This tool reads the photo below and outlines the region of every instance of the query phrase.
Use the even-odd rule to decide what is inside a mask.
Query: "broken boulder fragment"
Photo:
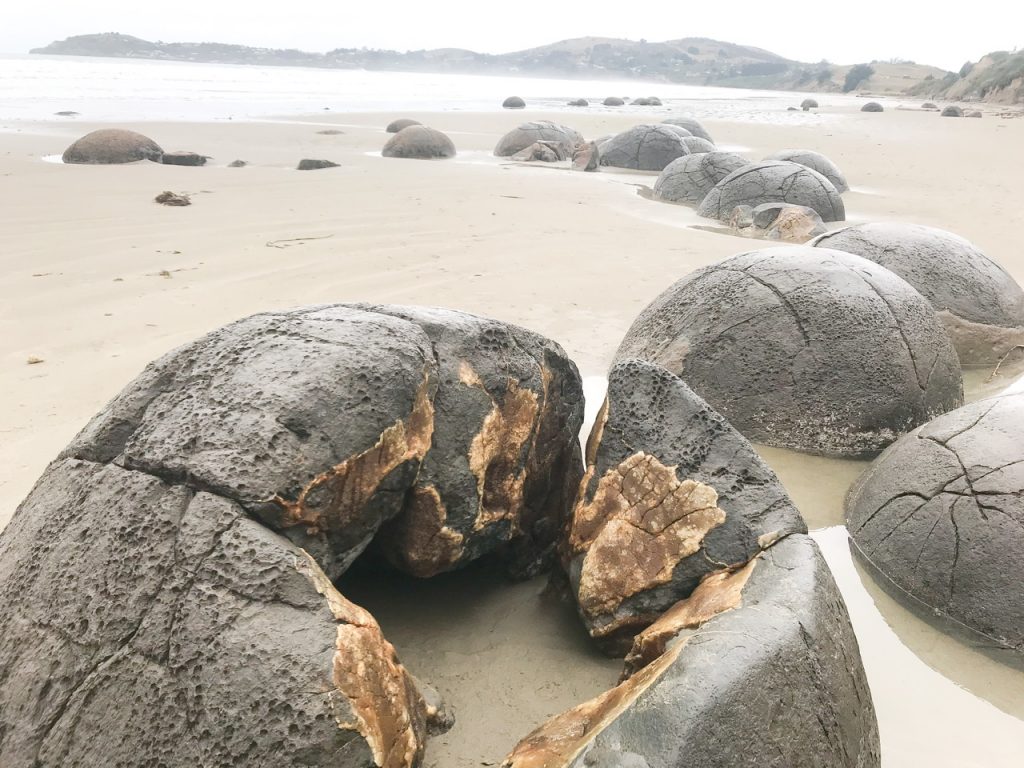
[[[591,172],[599,171],[600,167],[600,153],[597,142],[592,141],[584,144],[579,144],[574,147],[572,154],[572,169],[576,171]]]
[[[165,152],[161,158],[161,163],[167,165],[172,165],[196,167],[205,165],[208,157],[194,152],[177,151],[175,152]]]

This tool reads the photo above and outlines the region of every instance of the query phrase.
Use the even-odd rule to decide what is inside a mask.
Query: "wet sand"
[[[211,166],[195,169],[140,164],[127,167],[74,167],[42,162],[92,127],[85,123],[0,125],[0,189],[5,225],[0,230],[0,403],[0,527],[43,469],[81,426],[150,360],[216,326],[253,312],[316,302],[358,300],[446,305],[526,325],[561,342],[586,376],[601,377],[622,335],[640,309],[675,279],[702,265],[760,246],[754,241],[692,228],[700,222],[689,209],[644,200],[635,185],[653,184],[654,174],[586,174],[506,163],[489,155],[500,134],[536,114],[408,114],[449,133],[461,151],[458,160],[433,164],[376,157],[386,138],[381,127],[397,115],[332,115],[265,123],[135,125],[169,150],[188,149],[214,156]],[[415,672],[451,696],[461,723],[431,754],[436,765],[460,767],[500,760],[511,741],[552,713],[608,686],[618,669],[587,651],[568,609],[540,595],[542,583],[530,582],[508,590],[486,580],[457,587],[463,600],[434,610],[438,585],[379,585],[364,597]],[[879,713],[885,766],[1017,766],[1024,751],[1024,677],[941,635],[860,580],[843,541],[841,498],[861,466],[765,450],[803,512],[825,548],[854,615]],[[854,189],[844,197],[851,220],[906,220],[950,229],[975,241],[1024,283],[1024,255],[1018,245],[1024,212],[1017,203],[1024,166],[1024,119],[942,120],[931,113],[892,110],[876,115],[826,108],[820,124],[782,125],[705,121],[717,141],[756,159],[788,146],[823,151],[845,170]],[[635,116],[573,113],[564,118],[589,137],[604,135],[639,122]],[[193,206],[174,209],[151,202],[163,189],[193,193]],[[341,168],[302,173],[291,170],[303,156],[335,160]],[[245,169],[224,167],[236,157],[252,163]],[[985,387],[1004,387],[1009,373]],[[332,127],[345,133],[328,136],[316,132]]]

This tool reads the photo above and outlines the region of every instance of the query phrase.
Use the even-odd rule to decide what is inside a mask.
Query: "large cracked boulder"
[[[874,454],[907,431],[962,404],[962,376],[956,353],[929,303],[900,277],[873,262],[839,251],[801,246],[771,248],[742,254],[693,272],[663,292],[636,318],[616,353],[616,360],[638,358],[659,364],[679,376],[749,440],[828,456]]]
[[[441,131],[421,125],[413,125],[401,129],[388,140],[382,151],[383,157],[414,159],[446,159],[456,156],[456,148],[451,139]]]
[[[784,149],[770,155],[764,159],[770,161],[775,160],[793,162],[811,169],[824,176],[831,182],[838,192],[843,193],[849,190],[849,186],[843,172],[829,158],[815,151],[799,149]]]
[[[133,131],[121,129],[100,129],[92,132],[77,140],[66,149],[62,157],[63,163],[76,164],[120,164],[146,160],[160,162],[163,152],[162,148],[146,136]]]
[[[713,139],[701,122],[694,118],[688,117],[674,117],[662,121],[663,124],[679,126],[689,131],[691,135],[699,137],[713,143]]]
[[[613,137],[601,145],[601,165],[645,171],[661,171],[674,160],[689,153],[682,136],[664,125],[639,125]]]
[[[805,524],[773,472],[763,462],[748,441],[676,376],[655,364],[629,359],[611,367],[607,395],[587,444],[586,472],[577,497],[562,558],[583,620],[591,636],[609,653],[622,655],[631,647],[633,637],[679,600],[690,595],[704,577],[724,566],[742,566],[766,547],[790,533],[806,533]]]
[[[718,183],[732,172],[750,163],[741,156],[730,152],[712,151],[686,155],[675,160],[662,171],[653,188],[655,198],[669,202],[697,206]]]
[[[959,634],[966,634],[971,643],[1010,652],[1018,664],[1024,661],[1024,495],[1024,393],[1019,392],[973,403],[939,417],[905,436],[884,452],[853,486],[847,501],[848,524],[856,552],[885,587],[904,603],[928,616],[945,619],[944,624]]]
[[[845,604],[813,540],[795,533],[770,546],[741,569],[722,569],[708,576],[689,597],[676,604],[637,639],[627,660],[626,677],[617,687],[548,721],[518,744],[504,764],[504,768],[658,768],[685,766],[696,768],[781,768],[825,766],[832,768],[875,768],[880,765],[879,738],[874,708]]]
[[[584,143],[583,137],[577,131],[564,125],[544,120],[524,123],[503,136],[499,141],[494,150],[494,155],[500,157],[510,157],[538,142],[555,142],[561,147],[563,155],[570,156],[574,147],[578,144]]]
[[[344,768],[406,768],[420,764],[427,727],[443,719],[425,690],[403,668],[372,617],[340,596],[331,583],[371,542],[402,569],[425,577],[494,552],[518,572],[529,572],[552,558],[560,527],[582,473],[576,436],[583,415],[579,373],[557,345],[521,328],[457,312],[409,307],[333,305],[255,316],[233,323],[156,361],[90,422],[46,471],[0,538],[0,763],[6,768],[61,766],[329,765]]]
[[[1024,343],[1024,291],[1004,269],[990,259],[976,246],[960,236],[935,228],[911,224],[879,222],[852,226],[822,235],[810,244],[856,254],[881,265],[901,276],[931,302],[951,337],[963,364],[993,364],[1016,346]]]
[[[720,181],[706,196],[698,209],[698,215],[722,221],[728,220],[734,209],[741,205],[757,206],[766,203],[787,203],[813,208],[825,222],[845,221],[845,208],[838,190],[828,179],[813,169],[793,162],[781,161],[763,161],[749,164],[735,171]]]

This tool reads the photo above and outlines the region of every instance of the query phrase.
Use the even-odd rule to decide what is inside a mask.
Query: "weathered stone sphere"
[[[865,112],[883,112],[884,110],[883,106],[880,103],[872,101],[873,102],[868,102],[863,105],[860,111]]]
[[[632,100],[631,105],[640,106],[650,106],[650,100],[645,97],[639,97]]]
[[[955,632],[972,634],[971,641],[1024,659],[1024,480],[1024,392],[972,403],[921,426],[889,447],[854,484],[847,499],[848,526],[856,552],[896,598],[928,616],[944,619]]]
[[[842,193],[849,190],[849,186],[842,171],[829,158],[815,151],[800,149],[784,149],[770,155],[764,159],[770,161],[776,160],[797,163],[813,170],[824,176],[831,182],[838,192]]]
[[[397,133],[407,127],[415,125],[421,125],[421,122],[412,119],[403,118],[401,119],[397,119],[388,124],[386,128],[386,133]]]
[[[921,109],[932,110],[936,110],[938,109],[937,105],[931,102],[926,102],[921,105]]]
[[[690,131],[680,126],[669,124],[661,123],[663,125],[679,135],[680,136],[685,138],[688,137],[692,137],[693,135]]]
[[[724,178],[734,171],[748,164],[747,160],[736,153],[714,151],[686,155],[675,160],[664,169],[654,185],[653,192],[656,198],[667,202],[680,203],[696,206]]]
[[[618,97],[610,96],[603,101],[603,105],[608,106],[622,106],[625,104],[624,100]]]
[[[585,107],[589,106],[589,101],[585,99],[579,98],[581,99],[573,99],[568,102],[568,106],[581,107]]]
[[[577,144],[583,143],[583,137],[577,131],[564,125],[545,120],[539,120],[524,123],[503,136],[495,147],[494,155],[500,157],[508,157],[516,154],[536,143],[541,141],[554,142],[560,146],[562,153],[568,156]]]
[[[648,105],[651,106],[662,106],[663,104],[659,97],[647,97]]]
[[[457,154],[454,144],[447,135],[437,130],[421,125],[414,125],[402,129],[388,140],[382,151],[383,157],[415,159],[444,159],[453,157]]]
[[[714,144],[706,139],[696,136],[683,137],[683,143],[691,154],[698,153],[707,153],[714,152],[718,149]],[[668,127],[678,129],[678,127],[672,126],[665,126]]]
[[[829,180],[815,170],[796,163],[784,161],[764,161],[750,164],[735,171],[724,179],[705,197],[698,210],[700,216],[726,221],[738,205],[756,206],[774,202],[795,204],[815,209],[824,222],[845,221],[845,208],[839,192]]]
[[[600,147],[601,165],[630,169],[649,171],[661,171],[672,161],[689,153],[682,136],[664,125],[638,125],[611,138]]]
[[[516,96],[507,97],[502,104],[502,107],[506,109],[520,109],[525,108],[526,105],[524,100],[520,97]]]
[[[661,121],[665,124],[670,125],[675,125],[686,129],[693,135],[707,140],[713,143],[712,137],[700,122],[694,118],[688,117],[675,117]]]
[[[983,112],[976,110],[965,113],[965,117],[970,118],[983,118]]]
[[[803,100],[800,106],[802,109],[807,110],[814,108],[818,108],[819,104],[816,100],[811,98],[806,98],[808,99]]]
[[[878,452],[901,434],[963,403],[961,370],[956,353],[929,303],[903,279],[873,262],[838,251],[794,245],[745,253],[694,272],[671,286],[644,309],[627,333],[614,359],[640,358],[661,365],[677,375],[751,441],[827,455],[862,455]]]
[[[92,132],[77,140],[64,151],[62,158],[64,163],[77,164],[119,164],[147,160],[159,162],[163,153],[162,148],[146,136],[133,131],[121,129],[101,129]]]
[[[954,105],[950,105],[941,110],[940,116],[945,117],[963,117],[964,115],[963,110],[959,107]]]
[[[994,364],[1017,344],[1024,343],[1024,290],[1000,265],[990,259],[976,246],[960,236],[935,228],[913,224],[878,222],[852,226],[822,235],[810,244],[851,253],[878,263],[905,279],[931,303],[950,335],[963,364]]]

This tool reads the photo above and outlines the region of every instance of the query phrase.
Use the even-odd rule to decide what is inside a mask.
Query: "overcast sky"
[[[897,57],[953,69],[992,50],[1011,49],[1024,42],[1024,4],[1016,0],[976,0],[964,3],[911,3],[904,0],[850,0],[846,2],[785,5],[746,0],[691,3],[680,0],[645,0],[641,2],[529,3],[476,0],[298,0],[235,3],[224,0],[176,0],[172,5],[128,0],[7,0],[0,16],[0,52],[18,53],[76,34],[115,31],[151,40],[178,41],[212,41],[322,51],[343,46],[403,49],[459,47],[494,53],[517,50],[578,36],[607,36],[656,41],[699,36],[761,47],[795,60],[849,63]]]

